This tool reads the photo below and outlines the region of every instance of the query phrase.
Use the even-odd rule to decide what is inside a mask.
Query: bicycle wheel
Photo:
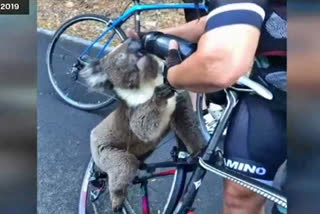
[[[103,93],[89,90],[84,80],[78,74],[84,66],[83,60],[84,56],[91,59],[98,59],[97,56],[100,50],[104,56],[115,46],[119,44],[127,38],[121,27],[114,28],[98,42],[96,42],[85,54],[84,52],[107,28],[111,21],[106,17],[99,15],[89,14],[74,17],[62,25],[55,33],[47,51],[47,64],[49,79],[54,89],[63,100],[69,104],[80,109],[87,110],[95,110],[106,106],[115,100],[115,99],[111,92]],[[104,52],[103,50],[104,44],[109,44]]]
[[[160,175],[158,176],[148,179],[148,197],[150,213],[163,213],[167,214],[172,213],[180,198],[184,187],[186,176],[186,171],[183,166],[166,168],[165,171],[157,172],[154,172]],[[92,160],[90,160],[82,184],[79,205],[79,214],[113,213],[111,207],[108,189],[108,182],[107,175],[97,170]],[[145,200],[144,189],[142,189],[140,184],[134,184],[129,187],[128,195],[121,213],[127,214],[146,213],[144,204]],[[145,172],[139,171],[137,177],[145,176]],[[166,145],[161,150],[167,151]],[[161,156],[162,161],[166,160]],[[98,193],[99,197],[97,198]]]

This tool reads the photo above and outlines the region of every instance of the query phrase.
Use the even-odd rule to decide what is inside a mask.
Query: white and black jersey
[[[261,35],[256,55],[273,56],[286,56],[287,30],[286,5],[286,1],[279,0],[277,1],[251,0],[242,1],[236,0],[218,0],[211,4],[211,10],[208,15],[208,20],[206,26],[206,31],[209,31],[219,27],[236,24],[248,24],[256,27],[261,31]]]
[[[206,32],[213,30],[220,27],[236,24],[246,24],[251,25],[259,29],[261,34],[256,54],[256,62],[251,73],[251,78],[263,84],[271,90],[275,98],[270,102],[256,95],[251,95],[247,94],[242,96],[233,113],[228,129],[227,135],[225,140],[224,159],[225,166],[240,173],[244,174],[267,184],[272,185],[273,180],[278,168],[285,160],[287,156],[286,148],[286,85],[287,81],[286,70],[287,29],[286,8],[286,1],[279,0],[275,1],[251,0],[253,1],[227,0],[213,0],[212,8],[208,15],[208,20],[206,26]]]

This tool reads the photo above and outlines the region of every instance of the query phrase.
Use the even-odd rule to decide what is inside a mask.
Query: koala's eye
[[[127,57],[126,56],[124,53],[120,53],[117,57],[119,58],[117,59],[123,60]]]

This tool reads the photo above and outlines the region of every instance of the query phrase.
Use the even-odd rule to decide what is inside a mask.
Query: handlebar
[[[246,76],[243,76],[238,79],[237,84],[244,86],[251,89],[256,93],[262,97],[268,100],[272,100],[273,98],[273,94],[266,88],[262,85],[252,80]]]
[[[157,56],[163,59],[167,58],[168,52],[168,48],[170,40],[176,40],[179,45],[179,49],[181,57],[183,60],[188,57],[197,50],[197,44],[183,39],[179,37],[167,34],[164,34],[160,32],[149,32],[143,36],[142,41],[143,48],[148,52]],[[266,88],[262,85],[250,79],[246,76],[241,76],[237,82],[238,85],[244,86],[250,89],[259,95],[266,99],[270,100],[274,99],[272,93]]]

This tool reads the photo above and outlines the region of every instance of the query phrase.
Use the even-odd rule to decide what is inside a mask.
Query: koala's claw
[[[123,205],[123,203],[115,203],[114,199],[112,202],[112,209],[114,213],[120,213],[122,209]]]
[[[165,98],[167,99],[173,96],[175,92],[171,87],[165,84],[163,84],[161,85],[156,87],[155,90],[155,94],[157,98]]]

